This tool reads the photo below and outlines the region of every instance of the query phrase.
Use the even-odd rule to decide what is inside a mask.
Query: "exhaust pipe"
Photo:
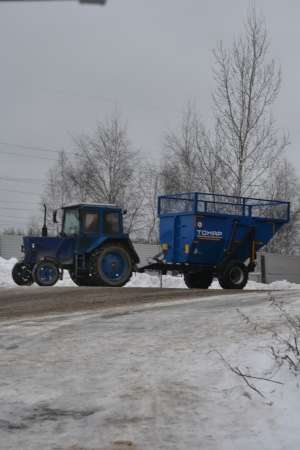
[[[48,235],[48,231],[46,223],[47,209],[47,207],[45,203],[44,206],[44,221],[42,229],[42,237],[47,237]]]

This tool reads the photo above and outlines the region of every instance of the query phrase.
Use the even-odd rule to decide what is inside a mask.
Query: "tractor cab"
[[[123,230],[123,212],[121,208],[108,204],[81,204],[67,206],[62,208],[62,217],[61,230],[57,236],[49,236],[46,224],[46,212],[41,236],[27,236],[23,238],[23,244],[24,258],[22,262],[17,263],[13,270],[13,278],[18,285],[29,285],[35,282],[43,286],[51,286],[56,283],[58,279],[63,277],[63,269],[68,270],[71,277],[77,285],[123,285],[132,272],[134,266],[138,261],[138,257],[127,234]],[[107,272],[99,274],[98,259],[98,253],[103,253],[103,249],[118,246],[105,260],[103,268]],[[57,211],[53,212],[53,222],[57,224]]]
[[[107,235],[111,236],[113,234],[117,235],[123,233],[123,214],[121,209],[113,205],[87,204],[80,204],[76,205],[73,205],[62,208],[63,212],[61,236],[63,237],[86,236]],[[53,220],[57,224],[56,216],[57,211],[54,211]]]

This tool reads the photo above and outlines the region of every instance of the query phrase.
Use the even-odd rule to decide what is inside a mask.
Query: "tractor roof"
[[[109,204],[91,203],[81,203],[77,204],[73,204],[69,205],[63,207],[63,209],[74,208],[86,208],[93,207],[100,208],[104,208],[121,209],[114,204]]]

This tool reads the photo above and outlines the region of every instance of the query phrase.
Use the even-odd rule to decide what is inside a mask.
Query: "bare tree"
[[[213,97],[215,117],[223,145],[224,152],[220,154],[216,148],[216,156],[226,168],[229,175],[227,179],[228,192],[237,196],[246,195],[253,195],[259,193],[268,175],[269,170],[288,144],[287,136],[279,136],[271,110],[280,90],[281,74],[273,59],[269,59],[269,41],[265,22],[263,18],[258,16],[253,5],[249,11],[243,35],[234,41],[232,48],[226,50],[221,42],[214,52],[215,62],[214,72],[216,84],[216,88]]]
[[[128,232],[135,233],[141,232],[142,227],[139,214],[144,201],[143,190],[141,186],[140,164],[138,152],[134,150],[128,136],[127,128],[122,122],[118,114],[114,114],[104,122],[99,124],[93,136],[83,135],[75,139],[76,148],[72,160],[68,159],[65,153],[61,153],[58,162],[49,171],[47,183],[42,202],[48,204],[50,211],[72,202],[92,202],[116,204],[128,210],[125,220],[125,225]]]
[[[266,187],[266,193],[269,199],[280,199],[290,201],[291,205],[291,217],[290,222],[283,227],[268,244],[266,250],[275,253],[295,255],[300,255],[300,182],[294,167],[289,161],[284,158],[278,161],[274,166],[270,172],[268,183]]]
[[[26,235],[33,236],[39,236],[41,235],[42,225],[43,223],[42,214],[41,212],[41,217],[33,216],[29,219],[28,225],[26,231]],[[50,224],[50,232],[53,231],[54,231],[54,225],[52,228]]]
[[[83,171],[84,182],[86,191],[91,200],[111,203],[122,203],[124,193],[134,176],[135,165],[137,164],[137,152],[133,150],[131,143],[128,137],[127,127],[121,123],[120,117],[116,114],[103,123],[99,123],[95,135],[91,137],[86,135],[80,137],[75,140],[77,151],[76,163],[75,166]],[[72,178],[74,185],[79,185],[78,174],[78,169]]]
[[[164,141],[164,152],[165,152],[162,172],[164,192],[167,193],[195,191],[199,184],[199,160],[197,150],[197,137],[200,137],[198,118],[190,103],[183,112],[182,120],[179,131],[173,132],[173,131],[166,133]]]
[[[48,173],[46,185],[44,192],[41,199],[41,204],[46,203],[49,207],[49,209],[55,209],[63,206],[67,203],[71,201],[72,193],[72,188],[70,185],[68,178],[68,170],[70,162],[67,156],[65,151],[60,151],[57,162],[50,169]]]
[[[135,168],[134,175],[128,184],[127,189],[124,190],[122,198],[121,203],[126,210],[126,214],[124,217],[124,223],[126,231],[131,234],[132,239],[136,239],[143,238],[145,234],[144,226],[144,222],[143,218],[145,213],[144,208],[144,198],[143,185],[144,183],[142,169],[139,162]]]
[[[158,197],[161,192],[162,187],[160,182],[162,181],[160,168],[154,163],[148,163],[144,165],[142,170],[143,178],[142,190],[144,199],[143,210],[144,235],[143,236],[146,241],[150,243],[156,243],[159,241],[158,232],[158,218],[157,213],[158,201]]]
[[[167,133],[165,137],[165,141],[164,145],[165,153],[162,172],[163,189],[165,193],[186,192],[197,191],[215,193],[220,192],[225,192],[228,168],[222,162],[222,158],[225,158],[222,136],[217,125],[214,133],[207,132],[198,115],[193,106],[189,103],[183,113],[181,125],[179,130]]]
[[[197,145],[198,169],[201,174],[199,178],[201,181],[201,192],[218,193],[226,193],[228,190],[228,167],[222,163],[222,159],[225,159],[225,155],[222,137],[219,132],[218,124],[213,134],[208,132],[202,127],[197,129],[197,139],[196,137]]]
[[[73,184],[70,179],[69,174],[70,161],[65,151],[61,151],[58,156],[58,160],[48,172],[45,189],[41,197],[40,206],[40,210],[43,211],[43,205],[47,204],[47,218],[49,230],[51,232],[55,232],[55,226],[52,222],[52,214],[53,210],[58,209],[71,202],[75,198],[74,193]],[[29,235],[37,231],[36,220],[32,218],[32,222],[29,226]]]
[[[268,183],[266,186],[266,192],[269,198],[290,201],[291,203],[291,209],[294,211],[299,210],[300,206],[300,183],[299,178],[295,169],[291,162],[286,159],[287,158],[282,158],[275,163],[269,173]]]

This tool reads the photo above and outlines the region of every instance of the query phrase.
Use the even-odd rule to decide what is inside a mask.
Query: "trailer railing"
[[[199,213],[222,214],[240,216],[244,216],[274,220],[278,220],[288,222],[290,214],[290,203],[285,201],[277,200],[271,200],[256,198],[232,196],[220,194],[215,194],[195,192],[191,193],[184,193],[160,196],[158,203],[158,213],[160,217],[167,214],[194,213]]]

